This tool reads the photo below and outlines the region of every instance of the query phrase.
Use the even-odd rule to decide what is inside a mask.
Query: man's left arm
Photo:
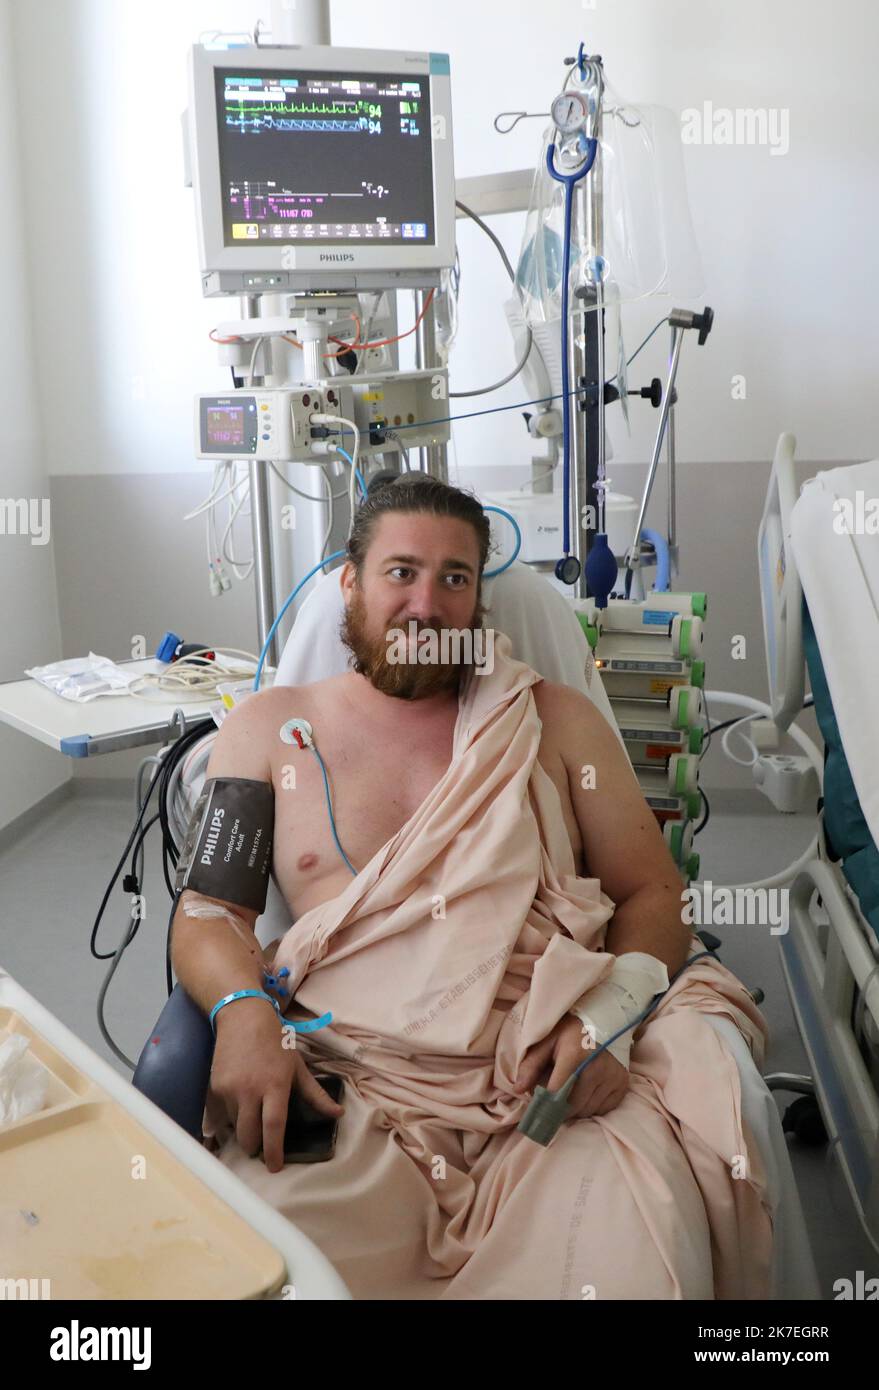
[[[568,686],[553,686],[549,707],[555,724],[554,738],[567,770],[571,801],[581,834],[588,876],[599,879],[603,890],[617,905],[607,931],[605,949],[616,956],[631,952],[644,952],[662,961],[671,977],[688,957],[691,929],[682,922],[682,879],[653,814],[645,800],[624,750],[606,720],[586,695]]]
[[[540,699],[540,716],[560,754],[567,772],[571,801],[581,834],[586,870],[617,905],[606,934],[605,949],[617,958],[610,980],[585,995],[543,1040],[530,1048],[521,1063],[513,1086],[517,1094],[531,1091],[547,1068],[546,1087],[553,1092],[566,1082],[583,1059],[585,1047],[594,1048],[639,1012],[688,958],[691,929],[682,922],[682,880],[619,740],[601,713],[585,695],[568,686],[544,684]],[[606,1114],[623,1101],[629,1086],[628,1059],[633,1037],[628,1031],[593,1058],[578,1079],[567,1100],[573,1119]]]

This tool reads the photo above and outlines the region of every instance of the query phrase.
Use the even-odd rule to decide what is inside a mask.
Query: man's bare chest
[[[319,709],[297,709],[297,714],[311,722],[323,766],[313,751],[285,744],[276,745],[272,762],[275,803],[274,875],[295,918],[341,893],[353,875],[341,851],[358,873],[415,816],[445,776],[452,762],[455,718],[424,725],[418,734],[378,735],[367,727],[352,727],[350,714],[330,700]],[[567,772],[550,736],[544,732],[537,757],[557,789],[577,866],[582,852],[579,829],[571,802]]]

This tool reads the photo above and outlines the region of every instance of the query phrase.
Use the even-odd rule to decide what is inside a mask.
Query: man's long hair
[[[474,495],[420,473],[407,473],[388,480],[383,480],[369,490],[369,495],[356,512],[353,527],[346,546],[347,558],[355,567],[357,585],[362,588],[362,574],[367,552],[371,543],[378,518],[388,513],[418,513],[458,518],[471,524],[476,531],[480,553],[477,595],[481,595],[482,575],[490,549],[490,523],[482,507]]]

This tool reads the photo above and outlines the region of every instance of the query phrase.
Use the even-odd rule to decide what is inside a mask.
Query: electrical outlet
[[[780,732],[772,719],[762,718],[752,721],[750,728],[750,736],[756,748],[762,752],[778,752],[780,745]]]
[[[791,814],[801,809],[807,796],[817,792],[817,778],[810,760],[804,756],[762,755],[752,769],[753,781],[781,813]]]

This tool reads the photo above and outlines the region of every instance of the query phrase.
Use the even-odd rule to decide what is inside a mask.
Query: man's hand
[[[294,1088],[320,1113],[334,1119],[344,1113],[344,1108],[333,1100],[311,1074],[301,1053],[284,1045],[283,1030],[274,1012],[264,1000],[243,999],[229,1005],[217,1014],[217,1034],[210,1082],[212,1090],[222,1099],[235,1126],[238,1144],[253,1157],[262,1145],[264,1161],[269,1172],[279,1172],[284,1165],[283,1143],[291,1092]]]
[[[528,1049],[517,1074],[514,1088],[517,1094],[532,1091],[546,1070],[550,1071],[549,1078],[541,1083],[554,1092],[567,1080],[582,1061],[594,1053],[594,1049],[584,1049],[583,1042],[587,1035],[579,1019],[571,1015],[566,1015],[544,1040]],[[581,1074],[568,1099],[572,1119],[607,1114],[621,1102],[629,1087],[629,1071],[606,1050],[589,1063]]]

